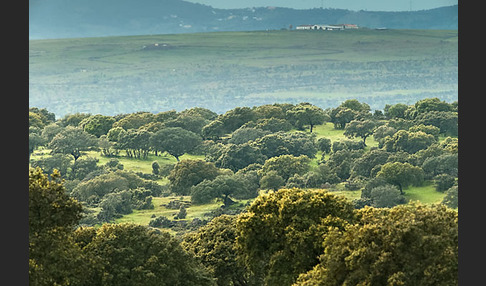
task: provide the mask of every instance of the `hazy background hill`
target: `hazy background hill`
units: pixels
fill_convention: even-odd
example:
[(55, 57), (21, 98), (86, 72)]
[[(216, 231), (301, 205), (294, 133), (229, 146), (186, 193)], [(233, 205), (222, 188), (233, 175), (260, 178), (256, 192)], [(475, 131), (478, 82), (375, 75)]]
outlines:
[(250, 106), (283, 102), (292, 103), (309, 102), (323, 108), (338, 106), (345, 99), (354, 98), (367, 103), (374, 109), (383, 109), (385, 105), (400, 102), (411, 104), (422, 98), (435, 97), (451, 102), (458, 99), (458, 30), (386, 30), (358, 29), (341, 31), (267, 31), (178, 34), (35, 40), (29, 41), (29, 106), (45, 108), (61, 117), (67, 113), (84, 112), (112, 115), (140, 111), (158, 112), (173, 109), (180, 111), (196, 106), (208, 108), (220, 114), (237, 106)]
[(244, 9), (216, 9), (210, 6), (175, 0), (86, 0), (82, 1), (66, 0), (29, 0), (29, 39), (95, 37), (103, 36), (190, 33), (218, 31), (241, 31), (285, 29), (303, 24), (326, 24), (351, 23), (370, 28), (385, 27), (395, 29), (458, 29), (458, 5), (427, 10), (404, 12), (353, 11), (341, 9), (309, 9), (303, 10), (273, 7), (260, 7)]

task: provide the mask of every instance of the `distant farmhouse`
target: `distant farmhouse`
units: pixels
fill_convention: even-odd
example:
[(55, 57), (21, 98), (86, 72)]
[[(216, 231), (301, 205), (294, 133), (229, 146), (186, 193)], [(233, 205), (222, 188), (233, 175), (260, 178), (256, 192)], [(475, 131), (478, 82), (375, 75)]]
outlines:
[(312, 25), (300, 25), (295, 28), (298, 30), (337, 30), (354, 29), (358, 29), (358, 26), (355, 24), (347, 24), (327, 25), (321, 25), (316, 24)]

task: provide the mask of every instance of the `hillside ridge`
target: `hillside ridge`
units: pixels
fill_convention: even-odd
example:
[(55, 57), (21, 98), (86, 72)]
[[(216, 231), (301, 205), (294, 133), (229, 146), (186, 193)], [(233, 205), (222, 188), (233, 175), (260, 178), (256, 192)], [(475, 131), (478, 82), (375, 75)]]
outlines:
[(111, 0), (97, 1), (93, 0), (79, 1), (51, 0), (30, 0), (29, 5), (29, 39), (64, 38), (93, 37), (131, 35), (162, 34), (193, 33), (219, 31), (245, 31), (289, 29), (304, 24), (328, 24), (351, 23), (370, 28), (386, 27), (393, 29), (458, 29), (458, 5), (443, 7), (427, 10), (399, 12), (361, 11), (354, 11), (342, 9), (323, 9), (319, 8), (302, 10), (276, 7), (261, 7), (242, 9), (217, 9), (210, 6), (179, 0), (143, 0), (146, 5), (140, 5), (140, 1), (128, 0)]

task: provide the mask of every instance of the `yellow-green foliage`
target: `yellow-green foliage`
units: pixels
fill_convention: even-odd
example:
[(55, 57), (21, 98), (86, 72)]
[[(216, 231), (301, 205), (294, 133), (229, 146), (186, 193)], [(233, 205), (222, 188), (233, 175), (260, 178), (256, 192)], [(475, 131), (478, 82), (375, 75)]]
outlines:
[(308, 271), (318, 262), (317, 258), (323, 251), (322, 242), (328, 227), (333, 226), (341, 228), (354, 220), (354, 214), (353, 205), (343, 197), (335, 195), (325, 190), (304, 190), (293, 188), (295, 189), (283, 189), (260, 196), (252, 203), (247, 212), (242, 214), (238, 217), (237, 224), (238, 235), (237, 242), (239, 250), (246, 265), (257, 279), (265, 281), (265, 285), (291, 285), (300, 273)]
[(72, 238), (71, 233), (81, 216), (81, 204), (65, 194), (65, 190), (60, 181), (60, 176), (58, 172), (54, 172), (49, 178), (40, 168), (30, 168), (29, 173), (29, 278), (30, 285), (81, 285), (85, 280), (84, 272), (89, 271), (89, 266), (84, 263), (84, 255), (74, 242)]
[(198, 229), (196, 232), (186, 235), (182, 244), (183, 248), (189, 251), (195, 255), (196, 259), (206, 266), (211, 273), (217, 280), (218, 285), (244, 285), (247, 279), (244, 266), (240, 262), (236, 250), (236, 216), (223, 215), (213, 219), (210, 223)]
[(358, 217), (357, 223), (348, 225), (345, 230), (335, 228), (328, 233), (324, 243), (325, 249), (320, 258), (320, 263), (312, 270), (300, 276), (297, 285), (458, 285), (458, 213), (442, 205), (429, 206), (418, 204), (407, 204), (388, 209), (381, 209), (366, 207), (357, 211)]

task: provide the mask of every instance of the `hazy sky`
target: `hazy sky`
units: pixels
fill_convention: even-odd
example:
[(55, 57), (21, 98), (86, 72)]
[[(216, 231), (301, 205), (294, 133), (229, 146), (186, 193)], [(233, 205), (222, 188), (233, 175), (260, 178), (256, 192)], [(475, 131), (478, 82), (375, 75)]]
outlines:
[(453, 5), (458, 4), (458, 0), (186, 0), (184, 1), (199, 3), (211, 6), (215, 8), (221, 8), (225, 9), (234, 8), (263, 7), (270, 6), (285, 7), (299, 9), (321, 8), (333, 8), (354, 10), (383, 11), (407, 11), (411, 9), (414, 10), (421, 10)]

